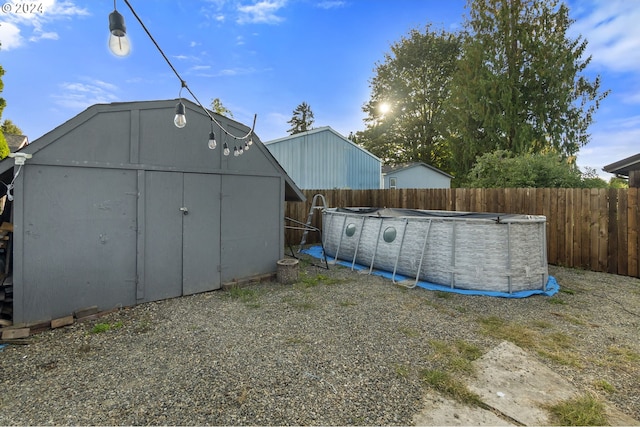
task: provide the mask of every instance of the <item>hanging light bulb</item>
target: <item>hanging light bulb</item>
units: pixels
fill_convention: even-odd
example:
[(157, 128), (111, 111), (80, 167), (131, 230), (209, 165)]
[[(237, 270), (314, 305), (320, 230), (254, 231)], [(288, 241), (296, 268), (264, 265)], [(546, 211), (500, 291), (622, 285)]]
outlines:
[(234, 154), (233, 152), (234, 157), (238, 157), (239, 155), (239, 153), (237, 147), (238, 146), (234, 146)]
[(174, 123), (176, 127), (180, 128), (184, 128), (186, 124), (185, 105), (181, 102), (179, 102), (176, 106), (176, 111), (175, 109), (176, 114), (174, 119)]
[(123, 16), (116, 11), (114, 6), (114, 11), (109, 16), (109, 27), (110, 31), (109, 42), (109, 49), (114, 55), (122, 57), (127, 56), (130, 52), (131, 48), (129, 40), (126, 34), (126, 29)]
[(249, 146), (253, 145), (253, 142), (252, 137), (249, 137), (249, 139), (247, 143), (247, 146)]
[(212, 150), (216, 148), (217, 144), (214, 134), (212, 130), (209, 135), (208, 146), (208, 148)]
[(243, 150), (243, 146), (244, 145), (240, 144), (238, 150), (239, 155), (242, 155), (244, 151)]
[(229, 156), (230, 154), (230, 150), (227, 143), (225, 142), (224, 141), (223, 148), (223, 152), (224, 156)]
[(244, 151), (248, 151), (250, 147), (249, 146), (248, 142), (245, 142), (244, 149)]

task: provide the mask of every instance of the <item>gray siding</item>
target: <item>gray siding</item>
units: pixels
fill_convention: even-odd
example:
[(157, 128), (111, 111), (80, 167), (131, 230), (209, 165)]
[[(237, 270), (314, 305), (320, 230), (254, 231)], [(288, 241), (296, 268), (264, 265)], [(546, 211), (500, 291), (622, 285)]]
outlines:
[(298, 186), (303, 189), (380, 189), (381, 161), (365, 150), (359, 147), (329, 128), (321, 128), (266, 143), (266, 146)]
[[(194, 104), (186, 101), (188, 125), (178, 130), (173, 124), (175, 101), (152, 101), (94, 106), (30, 144), (23, 151), (33, 154), (20, 171), (14, 190), (14, 323), (44, 321), (68, 315), (80, 309), (95, 305), (101, 310), (218, 289), (223, 283), (277, 271), (276, 261), (284, 256), (284, 199), (301, 193), (256, 136), (252, 148), (240, 157), (222, 155), (223, 139), (215, 126), (220, 148), (212, 151), (207, 148), (211, 120)], [(238, 135), (244, 135), (250, 129), (225, 118), (219, 118), (226, 128)], [(13, 158), (0, 162), (0, 172), (5, 180), (12, 176)]]
[(450, 178), (425, 166), (418, 165), (409, 168), (387, 173), (384, 177), (384, 188), (390, 188), (390, 178), (396, 178), (396, 188), (450, 188)]

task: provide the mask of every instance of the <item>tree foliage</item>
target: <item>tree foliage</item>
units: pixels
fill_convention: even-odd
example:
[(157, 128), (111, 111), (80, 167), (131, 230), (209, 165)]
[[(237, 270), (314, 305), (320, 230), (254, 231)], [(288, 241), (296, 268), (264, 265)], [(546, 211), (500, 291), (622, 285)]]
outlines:
[(23, 131), (15, 124), (9, 119), (5, 119), (0, 127), (1, 131), (5, 134), (19, 135), (23, 135)]
[(589, 80), (582, 73), (590, 62), (590, 58), (582, 59), (588, 42), (580, 37), (573, 40), (567, 37), (567, 31), (573, 22), (569, 17), (568, 8), (557, 0), (468, 0), (469, 17), (465, 24), (466, 34), (461, 57), (453, 80), (452, 91), (447, 107), (449, 121), (447, 136), (451, 146), (452, 171), (461, 176), (471, 169), (477, 156), (497, 150), (507, 150), (520, 154), (555, 152), (565, 159), (571, 159), (589, 140), (588, 128), (601, 101), (609, 92), (600, 90), (600, 79)]
[(597, 176), (594, 169), (587, 170), (583, 173), (574, 165), (561, 158), (557, 153), (529, 153), (518, 155), (506, 150), (497, 150), (480, 156), (466, 178), (465, 186), (475, 188), (520, 188), (524, 187), (539, 188), (604, 188), (608, 187), (607, 183)]
[(211, 109), (217, 114), (227, 117), (232, 118), (234, 117), (232, 112), (222, 104), (222, 102), (220, 98), (216, 98), (211, 101)]
[(287, 131), (291, 135), (311, 130), (314, 122), (314, 115), (310, 106), (304, 101), (300, 104), (293, 110), (292, 117), (287, 123), (291, 125), (291, 128)]
[(376, 64), (375, 75), (370, 81), (371, 99), (362, 107), (367, 116), (364, 121), (367, 125), (366, 131), (358, 133), (357, 138), (367, 149), (387, 163), (398, 163), (410, 161), (421, 161), (437, 167), (444, 167), (448, 162), (449, 150), (439, 128), (443, 118), (442, 104), (449, 95), (449, 85), (460, 50), (460, 36), (443, 31), (435, 32), (428, 25), (423, 33), (415, 29), (391, 46), (391, 52), (386, 54), (382, 63)]
[[(3, 129), (0, 129), (0, 159), (7, 157), (10, 152), (9, 148), (7, 144), (6, 139), (4, 135)], [(4, 84), (2, 78), (5, 72), (2, 66), (0, 66), (0, 92), (2, 92), (4, 88)], [(4, 98), (0, 97), (0, 119), (4, 109), (6, 105)]]

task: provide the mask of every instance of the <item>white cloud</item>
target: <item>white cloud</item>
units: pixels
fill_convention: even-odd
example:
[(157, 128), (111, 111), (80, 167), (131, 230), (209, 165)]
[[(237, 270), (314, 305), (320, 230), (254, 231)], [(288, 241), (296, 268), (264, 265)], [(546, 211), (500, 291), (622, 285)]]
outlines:
[(237, 10), (240, 14), (236, 22), (240, 24), (257, 23), (276, 24), (281, 22), (285, 19), (276, 13), (286, 5), (286, 0), (262, 0), (250, 5), (242, 5), (238, 6)]
[(602, 171), (602, 167), (639, 153), (638, 142), (640, 139), (640, 115), (636, 115), (609, 122), (604, 126), (592, 133), (591, 142), (581, 149), (578, 155), (577, 162), (580, 168), (591, 167), (595, 168), (600, 176), (608, 180), (610, 175)]
[(59, 85), (60, 89), (60, 93), (52, 96), (56, 104), (62, 107), (73, 109), (85, 109), (94, 104), (98, 104), (115, 102), (119, 100), (118, 96), (114, 93), (118, 91), (118, 86), (99, 80), (87, 78), (83, 78), (81, 82), (65, 82)]
[(23, 42), (23, 40), (20, 34), (20, 29), (15, 24), (4, 22), (0, 22), (0, 42), (1, 44), (0, 49), (5, 50), (9, 50), (14, 49), (20, 47)]
[(36, 42), (40, 40), (58, 40), (58, 34), (47, 29), (50, 24), (57, 21), (69, 19), (73, 17), (90, 15), (88, 11), (75, 5), (73, 1), (39, 0), (25, 0), (18, 2), (4, 2), (5, 7), (12, 9), (1, 14), (0, 23), (0, 40), (2, 44), (2, 49), (7, 50), (18, 48), (24, 45), (25, 40)]
[(588, 41), (587, 54), (592, 56), (592, 64), (614, 71), (637, 71), (640, 67), (640, 57), (638, 53), (640, 46), (640, 2), (624, 0), (608, 0), (604, 1), (590, 0), (576, 1), (571, 12), (576, 21), (571, 28), (571, 33), (575, 36), (581, 35)]
[(315, 6), (322, 9), (329, 9), (345, 7), (348, 4), (344, 1), (338, 0), (325, 0), (320, 2)]

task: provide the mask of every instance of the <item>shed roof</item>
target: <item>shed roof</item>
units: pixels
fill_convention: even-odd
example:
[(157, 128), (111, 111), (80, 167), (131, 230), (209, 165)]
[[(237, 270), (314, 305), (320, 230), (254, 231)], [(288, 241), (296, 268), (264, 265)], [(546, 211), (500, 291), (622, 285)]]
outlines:
[(427, 164), (423, 162), (408, 162), (406, 163), (402, 163), (394, 165), (383, 165), (382, 170), (383, 174), (388, 174), (393, 172), (397, 172), (409, 169), (416, 167), (425, 167), (431, 170), (449, 178), (453, 179), (454, 177), (444, 172), (439, 169)]
[(333, 134), (340, 139), (358, 149), (367, 155), (381, 162), (381, 159), (376, 156), (364, 148), (355, 143), (342, 135), (333, 129), (329, 126), (324, 126), (307, 131), (268, 141), (264, 142), (264, 145), (271, 145), (289, 141), (292, 140), (297, 139), (306, 135), (312, 135), (318, 133), (325, 132), (329, 132)]
[(640, 170), (640, 152), (638, 154), (631, 156), (603, 167), (603, 170), (606, 172), (618, 175), (629, 176), (630, 171)]
[(8, 134), (4, 134), (7, 144), (10, 150), (10, 152), (14, 152), (20, 149), (24, 146), (28, 144), (28, 140), (27, 136), (23, 135)]
[[(166, 108), (171, 110), (175, 109), (176, 99), (172, 100), (141, 101), (133, 102), (121, 102), (106, 104), (95, 104), (27, 145), (22, 147), (19, 151), (24, 153), (33, 154), (44, 148), (75, 128), (83, 124), (96, 115), (104, 112), (117, 111), (121, 111), (129, 109), (153, 109)], [(302, 192), (293, 181), (271, 153), (265, 147), (259, 147), (260, 150), (267, 159), (285, 179), (285, 201), (303, 201), (307, 199)], [(10, 158), (5, 158), (0, 163), (0, 175), (4, 181), (7, 177), (7, 175), (13, 168), (14, 164), (14, 160)], [(186, 99), (182, 99), (189, 109), (196, 111), (205, 116), (200, 106)], [(250, 128), (238, 122), (234, 122), (238, 127), (248, 132)], [(264, 145), (260, 142), (259, 146)]]

